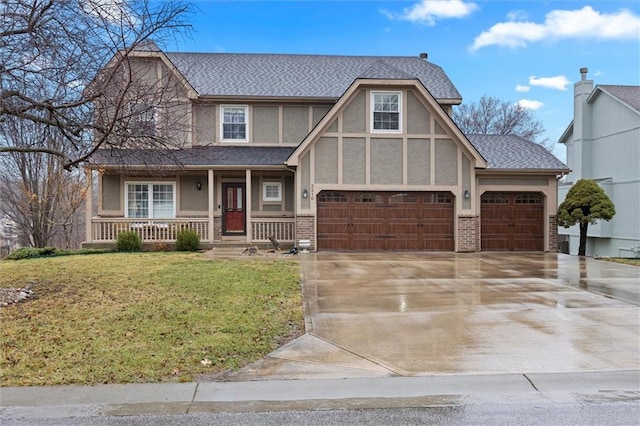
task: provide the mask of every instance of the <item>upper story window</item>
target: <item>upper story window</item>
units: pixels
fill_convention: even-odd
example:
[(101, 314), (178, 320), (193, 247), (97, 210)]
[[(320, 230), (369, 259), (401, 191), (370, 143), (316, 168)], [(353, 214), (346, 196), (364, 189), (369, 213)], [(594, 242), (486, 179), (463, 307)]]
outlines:
[(221, 139), (224, 141), (230, 141), (247, 142), (248, 140), (247, 126), (248, 108), (247, 106), (221, 106)]
[(155, 105), (150, 102), (138, 101), (133, 101), (128, 104), (130, 117), (129, 124), (129, 132), (139, 136), (153, 136), (156, 134), (157, 118), (157, 109)]
[(371, 102), (373, 107), (371, 109), (372, 113), (372, 132), (401, 132), (401, 92), (372, 92)]

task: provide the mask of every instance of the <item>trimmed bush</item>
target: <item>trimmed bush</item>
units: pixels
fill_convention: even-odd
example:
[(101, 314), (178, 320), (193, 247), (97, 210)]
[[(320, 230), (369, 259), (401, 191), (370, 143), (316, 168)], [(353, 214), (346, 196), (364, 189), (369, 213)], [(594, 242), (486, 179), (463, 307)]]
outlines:
[(47, 256), (52, 256), (56, 255), (56, 248), (52, 247), (37, 248), (31, 247), (24, 247), (16, 250), (4, 258), (10, 260), (18, 260), (31, 258), (35, 258)]
[(185, 229), (177, 232), (176, 247), (176, 251), (199, 251), (200, 240), (198, 234), (193, 230), (189, 229)]
[(123, 252), (137, 252), (142, 250), (142, 240), (139, 234), (134, 231), (125, 231), (118, 234), (117, 239), (117, 250)]

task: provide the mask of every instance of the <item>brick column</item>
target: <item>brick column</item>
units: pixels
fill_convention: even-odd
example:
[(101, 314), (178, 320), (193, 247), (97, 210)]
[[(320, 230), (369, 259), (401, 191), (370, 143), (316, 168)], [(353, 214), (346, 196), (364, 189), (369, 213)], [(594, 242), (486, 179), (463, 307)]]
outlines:
[(458, 252), (473, 252), (480, 251), (480, 218), (476, 215), (460, 215), (458, 218)]
[(295, 245), (297, 245), (299, 240), (303, 239), (307, 239), (311, 241), (311, 245), (310, 250), (316, 250), (315, 231), (315, 215), (298, 215), (296, 218), (296, 238)]
[(558, 252), (558, 228), (556, 219), (556, 215), (549, 215), (549, 246), (548, 248), (549, 252), (554, 253)]

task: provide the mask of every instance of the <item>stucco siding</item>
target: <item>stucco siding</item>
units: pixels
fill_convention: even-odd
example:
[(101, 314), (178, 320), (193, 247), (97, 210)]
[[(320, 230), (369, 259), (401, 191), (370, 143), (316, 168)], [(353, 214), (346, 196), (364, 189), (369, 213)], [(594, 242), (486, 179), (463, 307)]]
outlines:
[[(300, 164), (300, 182), (302, 190), (306, 189), (311, 193), (311, 162), (310, 158), (311, 156), (309, 150), (302, 157)], [(310, 209), (310, 197), (306, 198), (301, 198), (301, 209)]]
[[(466, 155), (462, 154), (462, 195), (466, 191), (474, 192), (474, 190), (471, 186), (471, 163)], [(471, 209), (471, 198), (462, 198), (462, 206), (463, 210), (467, 210)]]
[(451, 139), (435, 139), (435, 185), (457, 185), (458, 181), (458, 157), (457, 153), (458, 149), (457, 145)]
[[(179, 213), (195, 211), (200, 212), (206, 212), (208, 209), (208, 190), (207, 175), (185, 175), (180, 177), (179, 199), (180, 199)], [(201, 190), (197, 190), (197, 182), (201, 182)]]
[(372, 138), (370, 142), (371, 158), (371, 184), (402, 184), (403, 176), (403, 143), (401, 138)]
[(295, 191), (294, 178), (292, 174), (288, 174), (290, 175), (285, 176), (284, 183), (284, 190), (283, 190), (285, 201), (285, 210), (289, 212), (294, 211)]
[(430, 185), (430, 158), (431, 154), (430, 149), (430, 139), (415, 139), (408, 139), (407, 144), (408, 172), (407, 174), (408, 184), (413, 185)]
[(313, 107), (312, 118), (313, 120), (312, 127), (315, 127), (331, 108), (330, 106), (315, 106)]
[(337, 138), (331, 138), (325, 137), (318, 140), (315, 145), (315, 177), (314, 181), (317, 183), (338, 183), (338, 143)]
[(279, 142), (279, 108), (276, 106), (255, 106), (252, 108), (253, 116), (253, 130), (251, 133), (253, 136), (253, 142), (258, 143), (268, 143), (273, 144)]
[(283, 142), (288, 143), (300, 143), (309, 132), (309, 107), (303, 106), (285, 106), (283, 109)]
[(205, 104), (197, 104), (194, 106), (195, 118), (195, 132), (194, 145), (206, 145), (214, 143), (216, 139), (216, 135), (215, 131), (216, 127), (216, 109), (215, 105)]
[(102, 210), (118, 211), (122, 209), (121, 204), (121, 180), (119, 175), (102, 175)]
[(407, 109), (406, 113), (407, 127), (407, 134), (430, 134), (430, 113), (419, 100), (412, 91), (407, 91)]
[(366, 123), (367, 119), (366, 114), (366, 92), (361, 90), (344, 110), (342, 114), (343, 122), (343, 133), (364, 133), (366, 130)]
[(343, 138), (343, 184), (362, 184), (366, 183), (366, 142), (365, 138)]

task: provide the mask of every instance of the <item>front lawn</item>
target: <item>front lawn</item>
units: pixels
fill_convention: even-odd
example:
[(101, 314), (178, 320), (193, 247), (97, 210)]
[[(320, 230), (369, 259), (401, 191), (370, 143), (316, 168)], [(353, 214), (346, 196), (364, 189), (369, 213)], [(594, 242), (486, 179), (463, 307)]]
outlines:
[(22, 287), (31, 281), (35, 299), (0, 308), (0, 386), (121, 383), (197, 380), (200, 375), (214, 375), (242, 367), (261, 358), (291, 338), (303, 332), (299, 264), (291, 260), (206, 260), (193, 253), (115, 253), (107, 254), (45, 258), (15, 261), (0, 261), (0, 287)]
[(600, 258), (601, 260), (605, 260), (613, 262), (620, 263), (637, 266), (640, 266), (640, 258)]

